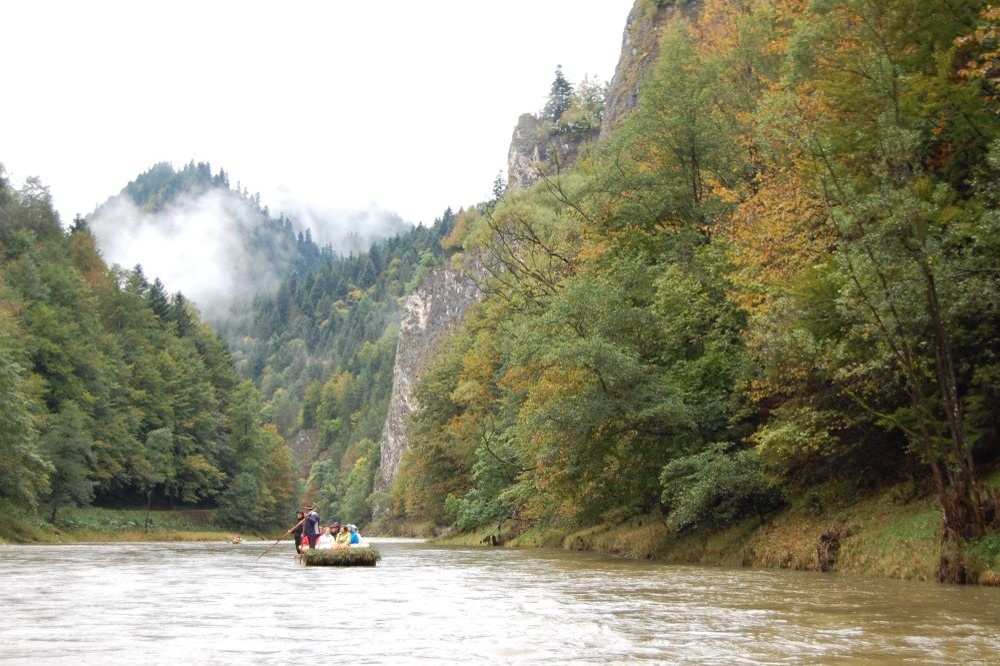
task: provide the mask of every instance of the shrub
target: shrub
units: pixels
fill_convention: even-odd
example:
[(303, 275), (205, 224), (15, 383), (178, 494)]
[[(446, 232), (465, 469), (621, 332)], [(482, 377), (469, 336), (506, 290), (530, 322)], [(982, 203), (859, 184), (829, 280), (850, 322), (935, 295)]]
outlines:
[(784, 503), (781, 491), (766, 474), (756, 452), (752, 450), (731, 451), (733, 445), (726, 443), (716, 443), (699, 453), (673, 460), (664, 467), (661, 474), (662, 500), (668, 509), (667, 526), (678, 533), (704, 527), (722, 527), (754, 513), (761, 518)]

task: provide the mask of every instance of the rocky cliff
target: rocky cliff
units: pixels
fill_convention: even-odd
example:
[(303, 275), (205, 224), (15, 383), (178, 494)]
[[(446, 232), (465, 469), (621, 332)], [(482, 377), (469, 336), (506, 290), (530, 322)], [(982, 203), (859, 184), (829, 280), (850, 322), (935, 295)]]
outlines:
[(537, 171), (536, 164), (547, 159), (547, 151), (544, 142), (540, 140), (542, 129), (540, 118), (530, 113), (526, 113), (521, 115), (513, 132), (508, 153), (507, 185), (508, 191), (523, 189), (531, 186), (537, 178)]
[[(433, 272), (405, 302), (398, 340), (390, 402), (380, 442), (381, 460), (375, 483), (376, 491), (386, 490), (391, 484), (407, 445), (406, 424), (408, 416), (416, 409), (414, 390), (422, 372), (442, 338), (461, 321), (469, 307), (482, 297), (474, 281), (461, 271), (448, 267), (442, 267)], [(696, 0), (637, 0), (627, 20), (620, 60), (610, 87), (600, 134), (605, 135), (637, 102), (641, 80), (656, 58), (663, 28), (672, 16), (692, 14), (701, 4)], [(508, 156), (508, 191), (524, 189), (538, 181), (541, 173), (569, 167), (574, 163), (582, 145), (597, 138), (598, 132), (559, 132), (536, 115), (528, 113), (520, 117), (512, 135)]]
[(701, 0), (636, 0), (627, 20), (623, 36), (621, 54), (605, 100), (604, 114), (599, 132), (557, 132), (551, 125), (534, 114), (526, 113), (521, 116), (513, 132), (508, 153), (507, 184), (508, 192), (528, 188), (539, 180), (542, 174), (570, 167), (576, 160), (580, 149), (585, 143), (607, 136), (616, 124), (637, 105), (642, 80), (659, 55), (659, 47), (664, 28), (674, 17), (691, 17), (700, 10)]
[(508, 191), (515, 191), (528, 188), (540, 179), (541, 174), (554, 171), (558, 168), (564, 169), (575, 162), (580, 148), (583, 144), (596, 138), (598, 133), (583, 132), (561, 133), (553, 131), (552, 127), (534, 114), (527, 113), (521, 115), (513, 132), (508, 153), (507, 184)]
[(460, 270), (445, 266), (434, 270), (405, 301), (400, 326), (393, 375), (393, 382), (389, 406), (380, 441), (380, 465), (375, 482), (375, 490), (380, 491), (387, 489), (394, 478), (407, 443), (406, 428), (407, 417), (416, 409), (414, 390), (421, 373), (441, 340), (461, 321), (469, 307), (481, 299), (481, 293), (475, 282)]
[(646, 73), (656, 60), (664, 27), (673, 18), (678, 16), (689, 17), (697, 13), (701, 6), (700, 0), (636, 0), (627, 20), (623, 37), (621, 54), (607, 94), (600, 136), (606, 137), (616, 124), (636, 106), (642, 82)]

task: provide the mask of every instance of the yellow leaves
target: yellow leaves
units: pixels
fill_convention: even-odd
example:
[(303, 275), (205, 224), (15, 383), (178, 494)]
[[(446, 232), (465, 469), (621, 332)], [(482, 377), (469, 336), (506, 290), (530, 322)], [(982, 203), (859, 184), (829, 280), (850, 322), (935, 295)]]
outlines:
[(589, 235), (581, 247), (578, 257), (582, 264), (589, 264), (597, 262), (609, 252), (611, 246), (607, 239), (598, 237), (591, 239)]
[[(969, 80), (982, 80), (987, 84), (985, 98), (995, 104), (1000, 100), (1000, 6), (989, 5), (981, 13), (982, 22), (975, 30), (956, 39), (955, 43), (966, 60), (957, 73), (960, 77)], [(1000, 114), (1000, 105), (993, 109)]]
[[(581, 368), (554, 366), (540, 370), (521, 370), (520, 375), (522, 379), (528, 378), (532, 380), (522, 386), (527, 396), (521, 409), (521, 418), (530, 418), (535, 414), (542, 412), (550, 405), (564, 399), (572, 399), (586, 391), (586, 387), (594, 382), (593, 373)], [(551, 434), (538, 429), (534, 434), (533, 445), (540, 447)]]
[(727, 235), (732, 244), (734, 262), (737, 268), (734, 280), (737, 288), (733, 296), (742, 307), (753, 313), (766, 310), (773, 296), (782, 292), (802, 270), (810, 266), (828, 251), (833, 240), (831, 231), (826, 227), (823, 204), (809, 183), (803, 181), (802, 170), (793, 164), (766, 172), (758, 178), (756, 194), (741, 204), (734, 213)]
[(345, 400), (347, 393), (350, 389), (353, 382), (353, 377), (349, 371), (341, 371), (329, 379), (323, 389), (324, 397), (328, 396), (332, 396), (336, 402), (341, 403)]
[(714, 175), (707, 174), (704, 178), (704, 184), (707, 190), (723, 202), (729, 204), (738, 204), (744, 196), (741, 190), (727, 186), (718, 180)]
[(71, 259), (74, 265), (82, 274), (87, 283), (92, 287), (104, 286), (109, 288), (112, 282), (105, 265), (99, 254), (94, 237), (88, 233), (72, 233), (69, 240), (69, 247)]
[(467, 210), (460, 210), (456, 217), (455, 223), (452, 229), (446, 237), (441, 240), (441, 244), (444, 249), (464, 249), (466, 240), (474, 229), (482, 224), (482, 217), (475, 208), (471, 208)]
[(457, 441), (467, 443), (470, 447), (474, 447), (478, 441), (481, 428), (481, 420), (478, 415), (470, 412), (464, 412), (450, 419), (446, 427), (446, 432)]
[(696, 44), (701, 55), (710, 56), (730, 51), (737, 47), (739, 42), (738, 25), (738, 20), (749, 8), (752, 3), (748, 0), (708, 0), (704, 5), (693, 28), (698, 37)]

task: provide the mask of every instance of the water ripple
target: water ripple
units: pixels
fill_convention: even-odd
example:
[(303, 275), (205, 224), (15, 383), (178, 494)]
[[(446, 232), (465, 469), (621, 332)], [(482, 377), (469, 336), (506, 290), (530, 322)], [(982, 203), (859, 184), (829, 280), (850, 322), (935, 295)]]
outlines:
[(670, 566), (624, 561), (577, 553), (443, 548), (393, 539), (379, 544), (385, 558), (376, 569), (302, 568), (286, 547), (256, 558), (267, 544), (151, 544), (55, 546), (0, 546), (0, 661), (6, 663), (223, 664), (247, 660), (257, 665), (329, 659), (363, 664), (474, 661), (488, 663), (622, 663), (649, 662), (725, 664), (902, 663), (997, 663), (1000, 659), (1000, 591), (782, 572)]

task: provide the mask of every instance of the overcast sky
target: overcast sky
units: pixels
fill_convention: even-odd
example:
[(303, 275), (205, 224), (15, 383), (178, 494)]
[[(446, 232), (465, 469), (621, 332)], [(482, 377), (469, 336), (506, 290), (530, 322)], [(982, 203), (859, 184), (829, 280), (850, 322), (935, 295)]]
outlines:
[(507, 145), (518, 114), (541, 108), (557, 63), (574, 82), (588, 73), (609, 80), (618, 57), (624, 25), (633, 0), (345, 0), (269, 2), (96, 2), (28, 0), (4, 4), (0, 31), (3, 101), (0, 105), (0, 159), (16, 182), (35, 174), (49, 185), (65, 224), (75, 213), (87, 213), (156, 161), (207, 161), (226, 170), (276, 209), (289, 200), (328, 208), (366, 209), (374, 205), (397, 212), (409, 221), (430, 221), (449, 205), (457, 208), (487, 198), (495, 174), (505, 166)]

